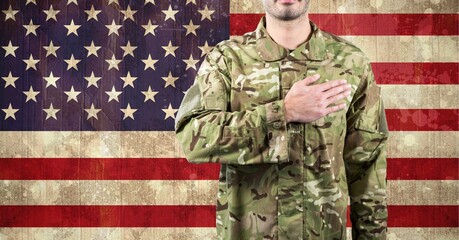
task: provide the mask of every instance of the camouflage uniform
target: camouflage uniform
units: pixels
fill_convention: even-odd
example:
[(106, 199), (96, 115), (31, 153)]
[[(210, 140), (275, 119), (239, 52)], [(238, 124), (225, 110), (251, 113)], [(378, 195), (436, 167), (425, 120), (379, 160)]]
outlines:
[[(264, 17), (255, 31), (244, 35), (240, 40), (228, 40), (217, 45), (202, 64), (194, 85), (187, 92), (177, 115), (176, 128), (177, 136), (189, 161), (195, 163), (212, 162), (221, 164), (217, 204), (217, 230), (219, 239), (346, 239), (346, 218), (349, 196), (354, 239), (385, 239), (387, 214), (386, 201), (386, 168), (385, 145), (387, 138), (387, 126), (380, 95), (380, 88), (376, 85), (369, 61), (358, 48), (340, 38), (320, 30), (312, 23), (312, 35), (310, 40), (291, 52), (275, 43), (266, 32)], [(294, 83), (318, 72), (322, 76), (315, 84), (334, 79), (346, 79), (352, 86), (351, 94), (346, 100), (347, 108), (309, 123), (285, 123), (283, 99)]]

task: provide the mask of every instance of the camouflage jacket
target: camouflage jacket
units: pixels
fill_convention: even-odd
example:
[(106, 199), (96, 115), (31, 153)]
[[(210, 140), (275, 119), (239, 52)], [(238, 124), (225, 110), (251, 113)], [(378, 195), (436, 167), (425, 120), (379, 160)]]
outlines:
[[(380, 94), (380, 88), (376, 85), (369, 61), (358, 48), (340, 38), (319, 29), (312, 23), (312, 34), (310, 40), (290, 52), (273, 41), (267, 33), (264, 17), (255, 31), (246, 34), (239, 40), (229, 40), (218, 44), (202, 63), (194, 84), (187, 92), (177, 115), (176, 126), (177, 137), (189, 161), (196, 163), (212, 162), (221, 164), (217, 202), (217, 231), (219, 239), (346, 239), (347, 209), (350, 202), (353, 239), (385, 239), (387, 214), (386, 197), (386, 168), (385, 145), (387, 137), (387, 126)], [(345, 100), (347, 108), (307, 124), (285, 123), (283, 98), (295, 82), (318, 72), (322, 77), (315, 83), (344, 78), (352, 85), (351, 95)]]

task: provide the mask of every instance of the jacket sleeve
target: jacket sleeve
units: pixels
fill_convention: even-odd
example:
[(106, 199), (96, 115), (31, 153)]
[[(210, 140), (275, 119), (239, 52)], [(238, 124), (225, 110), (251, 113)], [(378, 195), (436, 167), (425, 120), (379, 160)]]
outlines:
[(223, 55), (216, 47), (206, 58), (201, 65), (194, 83), (186, 93), (178, 112), (175, 126), (176, 136), (188, 160), (195, 163), (212, 162), (245, 165), (243, 164), (276, 163), (282, 161), (287, 161), (287, 139), (283, 100), (262, 104), (250, 109), (239, 111), (229, 111), (231, 80), (227, 67), (231, 59)]
[(344, 156), (349, 190), (352, 227), (352, 233), (353, 239), (386, 239), (387, 218), (386, 185), (386, 142), (388, 135), (388, 130), (382, 100), (380, 94), (380, 88), (376, 83), (369, 62), (365, 66), (361, 82), (357, 90), (347, 115), (348, 129), (345, 142)]

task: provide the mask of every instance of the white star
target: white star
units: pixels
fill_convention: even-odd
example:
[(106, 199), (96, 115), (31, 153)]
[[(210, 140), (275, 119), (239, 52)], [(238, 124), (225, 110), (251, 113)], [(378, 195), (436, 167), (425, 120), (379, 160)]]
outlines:
[(147, 102), (148, 100), (152, 100), (150, 101), (155, 102), (155, 95), (159, 93), (156, 91), (152, 91), (151, 86), (149, 86), (147, 91), (142, 91), (142, 94), (146, 95), (145, 96), (145, 98), (144, 102)]
[(186, 5), (189, 5), (187, 4), (192, 3), (196, 5), (196, 0), (187, 0)]
[(138, 47), (136, 46), (131, 46), (130, 42), (129, 40), (126, 46), (119, 46), (122, 48), (124, 52), (123, 57), (125, 57), (127, 55), (132, 55), (130, 56), (134, 57), (134, 53), (132, 52)]
[(196, 70), (196, 65), (199, 61), (199, 59), (193, 59), (192, 55), (191, 54), (188, 60), (182, 60), (187, 64), (186, 69), (187, 71), (190, 68), (192, 68)]
[(212, 21), (212, 17), (210, 16), (216, 11), (212, 10), (209, 10), (207, 5), (206, 5), (204, 10), (198, 10), (198, 12), (202, 15), (201, 20), (202, 22), (205, 19), (210, 19), (208, 20)]
[(112, 4), (110, 3), (114, 3), (118, 5), (119, 5), (119, 4), (118, 0), (109, 0), (108, 5)]
[(112, 34), (115, 34), (119, 36), (118, 30), (123, 26), (121, 25), (116, 25), (114, 20), (113, 19), (111, 25), (104, 25), (109, 29), (108, 36)]
[(199, 27), (200, 29), (200, 25), (194, 25), (194, 24), (191, 19), (188, 25), (183, 25), (184, 29), (185, 27), (187, 31), (186, 32), (186, 36), (191, 33), (195, 35), (196, 37), (197, 35), (196, 31)]
[(100, 77), (95, 77), (94, 73), (93, 71), (89, 77), (83, 77), (87, 80), (88, 84), (87, 88), (89, 88), (91, 86), (96, 86), (94, 87), (98, 88), (97, 82), (102, 78)]
[(94, 5), (92, 5), (90, 10), (85, 10), (85, 13), (88, 14), (87, 22), (88, 21), (92, 19), (96, 20), (97, 21), (98, 21), (98, 17), (97, 15), (102, 11), (100, 10), (95, 10)]
[(97, 121), (98, 119), (97, 115), (100, 110), (101, 112), (101, 109), (97, 109), (95, 108), (93, 103), (92, 103), (90, 108), (88, 109), (83, 109), (88, 113), (87, 120), (89, 120), (91, 118), (95, 118)]
[(29, 59), (24, 59), (23, 61), (27, 64), (26, 69), (27, 71), (30, 68), (32, 68), (36, 70), (37, 70), (36, 64), (41, 60), (37, 59), (33, 59), (33, 57), (31, 53)]
[(9, 55), (13, 55), (12, 56), (16, 57), (15, 52), (19, 47), (17, 46), (13, 46), (11, 41), (8, 42), (10, 43), (6, 46), (2, 46), (3, 50), (4, 48), (6, 52), (5, 55), (5, 57)]
[(162, 11), (166, 16), (164, 21), (166, 21), (168, 19), (173, 19), (171, 20), (176, 21), (175, 18), (175, 14), (176, 14), (180, 11), (176, 10), (172, 10), (172, 8), (170, 4), (168, 10), (162, 10)]
[(92, 55), (96, 56), (97, 58), (98, 56), (97, 51), (101, 48), (100, 46), (96, 46), (94, 45), (94, 41), (92, 41), (90, 46), (84, 46), (87, 50), (88, 52), (87, 57), (91, 56)]
[(131, 76), (129, 70), (126, 77), (120, 77), (124, 82), (123, 88), (124, 88), (129, 85), (130, 86), (134, 88), (134, 82), (137, 78), (138, 77), (133, 77)]
[(129, 102), (127, 106), (125, 109), (120, 109), (124, 114), (123, 120), (124, 120), (128, 117), (133, 119), (134, 121), (134, 117), (133, 115), (137, 110), (138, 109), (133, 109), (131, 108)]
[(15, 115), (16, 112), (20, 110), (18, 109), (16, 109), (12, 108), (12, 107), (11, 103), (10, 103), (7, 109), (2, 109), (5, 113), (6, 114), (4, 120), (5, 120), (10, 117), (14, 119), (15, 120), (16, 120)]
[(56, 121), (57, 119), (57, 115), (56, 117), (57, 111), (58, 113), (60, 109), (54, 109), (53, 105), (51, 104), (53, 103), (51, 103), (49, 108), (47, 109), (43, 109), (43, 111), (45, 111), (47, 115), (45, 119), (46, 120), (47, 120), (51, 117), (55, 119)]
[(2, 77), (3, 81), (4, 79), (6, 83), (5, 84), (5, 88), (11, 85), (12, 86), (15, 88), (16, 88), (15, 83), (19, 78), (20, 77), (13, 77), (11, 71), (10, 71), (7, 77)]
[(156, 0), (145, 0), (144, 6), (145, 5), (147, 5), (147, 3), (153, 3), (151, 4), (155, 5), (155, 3), (154, 1)]
[(37, 5), (36, 2), (36, 0), (27, 0), (26, 5), (30, 4), (28, 3), (32, 3), (36, 5)]
[(114, 56), (113, 54), (111, 59), (106, 59), (106, 61), (109, 65), (108, 70), (112, 69), (113, 68), (117, 69), (118, 71), (119, 69), (118, 64), (123, 60), (118, 60), (115, 58), (115, 54)]
[(149, 20), (147, 25), (143, 25), (141, 26), (145, 29), (145, 33), (144, 36), (146, 36), (148, 34), (153, 34), (151, 35), (155, 36), (155, 32), (153, 31), (159, 26), (157, 25), (152, 25), (151, 20)]
[(175, 88), (175, 81), (178, 80), (178, 77), (173, 77), (171, 71), (170, 71), (167, 77), (162, 77), (162, 78), (165, 82), (165, 88), (170, 85), (171, 86)]
[(41, 26), (39, 25), (35, 25), (33, 24), (33, 20), (31, 19), (28, 25), (23, 25), (24, 29), (25, 27), (27, 31), (25, 35), (26, 36), (27, 36), (31, 33), (35, 35), (36, 36), (37, 36), (36, 31), (37, 28)]
[(57, 21), (57, 17), (55, 16), (61, 11), (59, 10), (54, 10), (52, 4), (49, 9), (50, 10), (43, 10), (43, 11), (47, 16), (46, 21), (50, 20), (51, 19), (55, 20), (56, 21)]
[(74, 3), (75, 5), (79, 5), (78, 4), (77, 0), (67, 0), (67, 5), (71, 4), (69, 3)]
[(47, 83), (46, 88), (47, 88), (52, 85), (57, 88), (56, 82), (61, 78), (59, 77), (54, 77), (53, 73), (51, 72), (53, 71), (51, 71), (49, 76), (47, 77), (43, 77), (44, 79)]
[(124, 21), (128, 20), (126, 19), (132, 19), (130, 20), (135, 21), (134, 16), (134, 14), (138, 11), (134, 10), (131, 10), (130, 6), (128, 5), (127, 9), (125, 10), (121, 10), (121, 12), (124, 16), (123, 22)]
[(64, 92), (68, 97), (67, 102), (72, 101), (70, 100), (75, 100), (73, 101), (78, 102), (77, 96), (82, 92), (80, 91), (75, 91), (73, 85), (70, 90), (71, 91), (64, 91)]
[(112, 90), (110, 91), (106, 91), (106, 93), (109, 97), (108, 102), (112, 101), (113, 100), (117, 102), (119, 102), (118, 96), (123, 92), (119, 91), (116, 91), (115, 87), (113, 86), (112, 85)]
[(170, 40), (167, 46), (163, 46), (161, 47), (165, 50), (165, 54), (164, 57), (168, 56), (169, 54), (175, 57), (175, 51), (180, 47), (176, 46), (172, 46), (171, 42)]
[(207, 41), (204, 42), (206, 43), (202, 46), (197, 47), (201, 50), (201, 57), (205, 56), (203, 55), (209, 54), (213, 47), (209, 46)]
[(57, 46), (54, 46), (52, 40), (48, 46), (43, 46), (43, 47), (47, 52), (46, 57), (48, 57), (50, 55), (55, 55), (53, 56), (57, 57), (57, 53), (55, 52), (61, 47)]
[(5, 21), (9, 19), (13, 19), (11, 20), (15, 21), (15, 14), (16, 14), (20, 11), (16, 10), (13, 10), (11, 5), (10, 4), (8, 10), (2, 10), (2, 12), (6, 15), (5, 17)]
[(149, 54), (147, 59), (143, 59), (141, 60), (145, 63), (145, 67), (144, 70), (148, 70), (146, 69), (150, 68), (154, 70), (155, 70), (155, 63), (159, 61), (157, 60), (152, 59), (150, 54)]
[(162, 109), (163, 113), (164, 111), (166, 115), (165, 116), (164, 120), (165, 120), (170, 117), (174, 119), (175, 119), (175, 114), (177, 111), (177, 109), (173, 109), (171, 105), (170, 103), (167, 109)]
[(70, 68), (75, 68), (73, 69), (78, 70), (77, 64), (82, 60), (75, 59), (73, 55), (74, 54), (72, 54), (70, 59), (64, 59), (64, 60), (68, 65), (67, 70), (72, 69)]
[(73, 35), (74, 33), (77, 37), (78, 35), (77, 31), (80, 26), (81, 28), (81, 25), (76, 25), (75, 26), (74, 21), (72, 18), (70, 25), (64, 25), (67, 29), (68, 30), (67, 35), (68, 36), (73, 33)]
[(38, 91), (34, 91), (32, 86), (31, 85), (28, 91), (23, 91), (23, 92), (27, 97), (25, 101), (26, 102), (30, 101), (28, 100), (32, 100), (36, 102), (37, 102), (36, 97), (40, 92)]

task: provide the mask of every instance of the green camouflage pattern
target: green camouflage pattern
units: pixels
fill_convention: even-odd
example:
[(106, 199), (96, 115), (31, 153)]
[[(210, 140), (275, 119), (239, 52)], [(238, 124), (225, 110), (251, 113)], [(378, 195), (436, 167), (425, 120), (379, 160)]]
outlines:
[[(386, 168), (385, 145), (388, 135), (387, 126), (380, 94), (380, 88), (376, 85), (369, 61), (358, 48), (340, 38), (320, 30), (312, 22), (313, 32), (310, 40), (293, 51), (289, 51), (278, 45), (267, 35), (264, 17), (255, 31), (245, 34), (241, 39), (225, 41), (217, 45), (202, 63), (194, 84), (187, 92), (177, 115), (176, 124), (177, 137), (189, 161), (195, 163), (221, 163), (217, 202), (217, 233), (219, 239), (346, 239), (347, 206), (350, 202), (353, 239), (385, 239), (387, 214), (386, 195)], [(352, 86), (352, 94), (345, 100), (347, 108), (307, 124), (285, 123), (283, 99), (294, 83), (316, 73), (322, 76), (315, 84), (335, 79), (346, 79)]]

